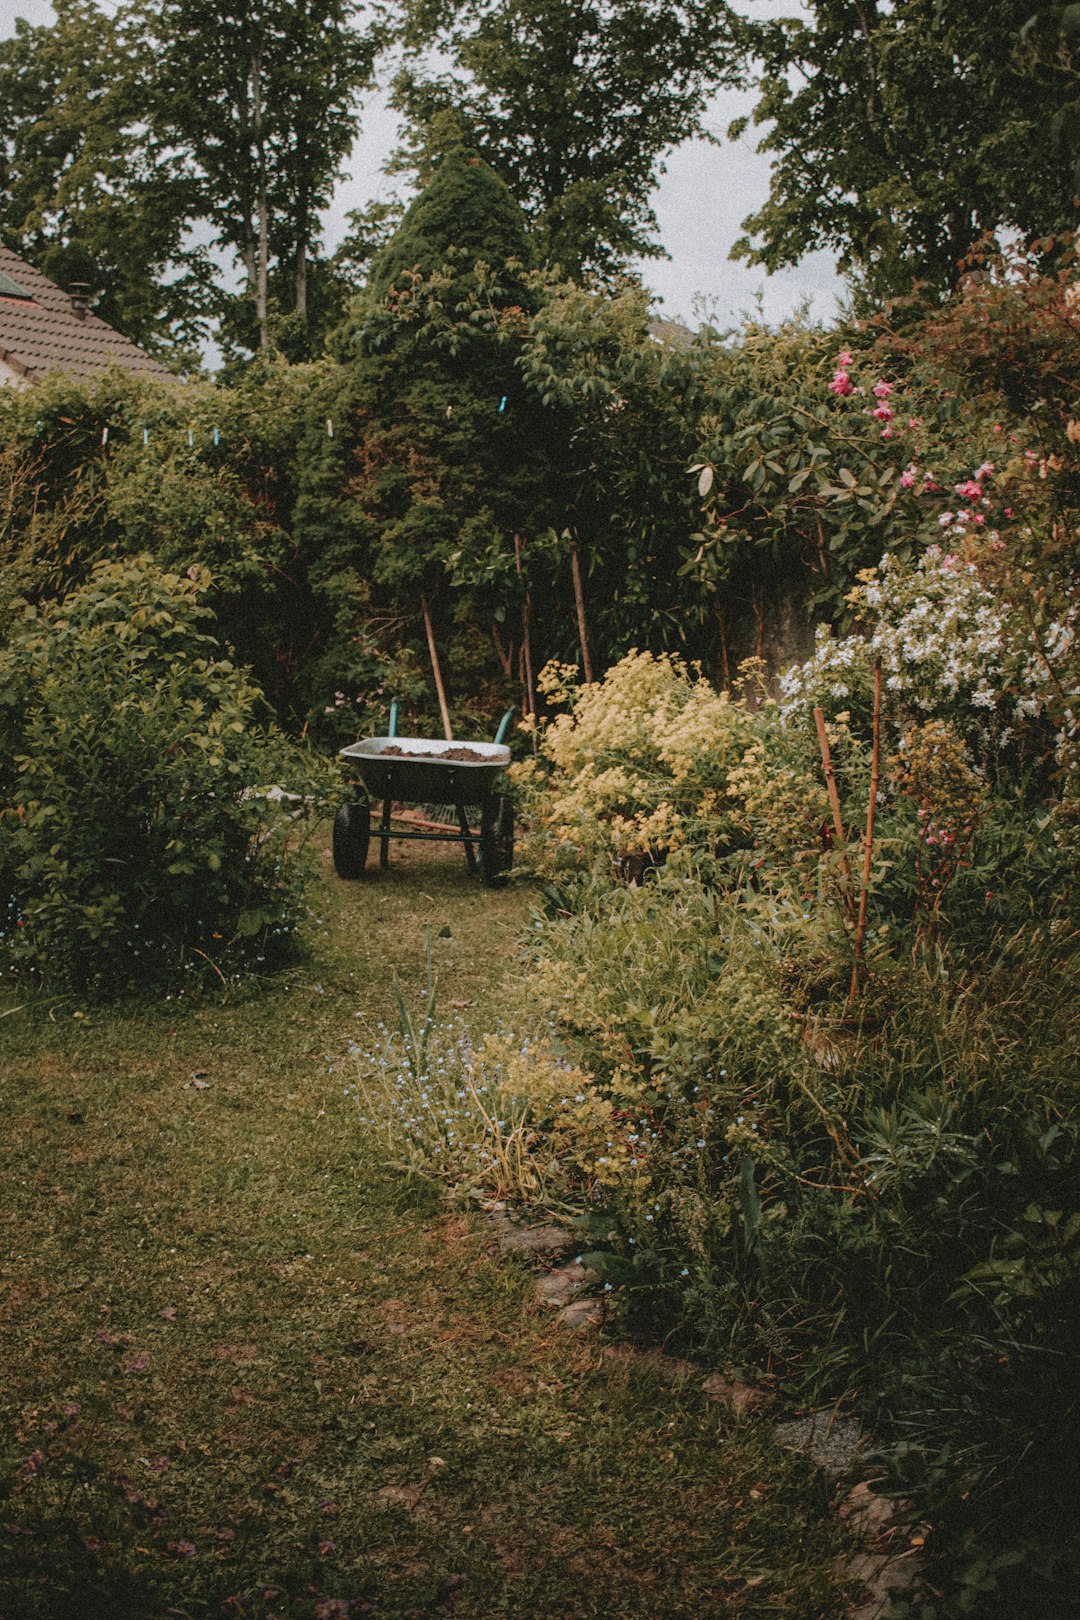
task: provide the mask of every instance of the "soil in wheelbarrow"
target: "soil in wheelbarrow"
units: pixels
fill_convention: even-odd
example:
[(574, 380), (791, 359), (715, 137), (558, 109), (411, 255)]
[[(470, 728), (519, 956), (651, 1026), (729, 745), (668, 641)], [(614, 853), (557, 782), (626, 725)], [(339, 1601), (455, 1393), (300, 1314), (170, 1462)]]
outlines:
[(421, 752), (413, 749), (407, 750), (397, 746), (390, 746), (379, 750), (378, 758), (393, 757), (400, 757), (412, 759), (427, 759), (444, 761), (492, 763), (491, 756), (462, 745), (450, 749), (427, 752)]

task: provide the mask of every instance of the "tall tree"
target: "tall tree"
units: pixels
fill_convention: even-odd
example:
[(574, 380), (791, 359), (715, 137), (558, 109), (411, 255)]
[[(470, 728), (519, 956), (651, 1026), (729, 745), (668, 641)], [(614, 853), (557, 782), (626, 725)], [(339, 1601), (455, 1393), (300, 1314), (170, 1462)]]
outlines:
[(59, 282), (87, 282), (99, 313), (135, 341), (156, 352), (193, 345), (204, 335), (211, 303), (211, 269), (205, 249), (189, 239), (188, 222), (199, 209), (200, 186), (182, 151), (164, 146), (149, 123), (147, 80), (150, 64), (144, 42), (123, 15), (102, 12), (91, 0), (55, 0), (55, 23), (35, 28), (18, 19), (13, 37), (0, 44), (0, 238)]
[(544, 257), (574, 275), (589, 267), (606, 271), (634, 255), (662, 256), (649, 198), (666, 151), (702, 130), (701, 118), (709, 90), (726, 72), (730, 34), (727, 4), (712, 0), (412, 0), (413, 37), (436, 44), (454, 60), (451, 71), (432, 75), (416, 63), (398, 75), (394, 101), (407, 117), (409, 135), (402, 165), (415, 167), (423, 180), (440, 152), (458, 142), (474, 148), (500, 174), (530, 217)]
[[(356, 613), (358, 579), (370, 579), (377, 612), (391, 616), (398, 630), (424, 622), (434, 644), (444, 644), (456, 619), (470, 625), (499, 623), (519, 594), (513, 535), (536, 510), (535, 413), (515, 366), (531, 294), (523, 268), (529, 249), (525, 220), (505, 185), (486, 164), (464, 152), (448, 153), (372, 267), (369, 283), (341, 340), (338, 395), (317, 416), (296, 519), (302, 543), (319, 553), (314, 575), (346, 616)], [(333, 441), (324, 432), (328, 414), (334, 423)], [(354, 616), (348, 633), (361, 629)]]
[(382, 7), (359, 0), (230, 0), (223, 6), (207, 0), (148, 0), (141, 13), (159, 57), (155, 121), (191, 158), (203, 182), (203, 207), (221, 246), (236, 254), (242, 268), (260, 348), (270, 345), (270, 282), (289, 292), (287, 309), (303, 324), (308, 320), (308, 271), (318, 239), (318, 214), (326, 205), (357, 130), (360, 94), (371, 81), (375, 60), (386, 38)]
[[(1037, 0), (871, 0), (806, 0), (801, 18), (736, 25), (747, 59), (759, 63), (761, 96), (752, 117), (767, 128), (759, 149), (774, 155), (769, 201), (749, 219), (735, 253), (770, 270), (795, 263), (809, 249), (829, 247), (872, 297), (902, 292), (919, 279), (943, 291), (955, 283), (957, 264), (982, 233), (1007, 226), (1033, 236), (1073, 227), (1076, 179), (1061, 152), (1062, 120), (1054, 116), (1077, 97), (1068, 28), (1059, 19), (1077, 7), (1041, 6), (1055, 26), (1052, 47), (1043, 28), (1037, 45), (1020, 37)], [(740, 134), (748, 120), (739, 120), (730, 133)]]

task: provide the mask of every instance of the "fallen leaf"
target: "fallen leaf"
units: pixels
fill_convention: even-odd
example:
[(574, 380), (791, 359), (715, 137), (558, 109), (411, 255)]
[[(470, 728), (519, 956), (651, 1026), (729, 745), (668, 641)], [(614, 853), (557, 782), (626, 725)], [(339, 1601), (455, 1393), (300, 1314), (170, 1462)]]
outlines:
[(163, 1319), (167, 1321), (174, 1321), (177, 1316), (177, 1308), (171, 1305), (167, 1305), (159, 1310), (158, 1315)]
[(213, 1352), (214, 1357), (220, 1361), (227, 1361), (238, 1366), (246, 1366), (251, 1364), (255, 1359), (258, 1353), (258, 1346), (254, 1343), (244, 1343), (236, 1345), (222, 1345), (214, 1347)]

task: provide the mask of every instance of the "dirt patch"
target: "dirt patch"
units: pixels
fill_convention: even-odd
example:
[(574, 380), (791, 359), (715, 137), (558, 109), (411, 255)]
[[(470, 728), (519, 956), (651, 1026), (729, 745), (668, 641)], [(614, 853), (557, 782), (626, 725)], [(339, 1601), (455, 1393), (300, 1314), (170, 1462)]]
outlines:
[(450, 749), (426, 752), (405, 749), (397, 746), (390, 746), (379, 750), (378, 758), (393, 757), (413, 759), (480, 763), (493, 764), (491, 756), (462, 745)]

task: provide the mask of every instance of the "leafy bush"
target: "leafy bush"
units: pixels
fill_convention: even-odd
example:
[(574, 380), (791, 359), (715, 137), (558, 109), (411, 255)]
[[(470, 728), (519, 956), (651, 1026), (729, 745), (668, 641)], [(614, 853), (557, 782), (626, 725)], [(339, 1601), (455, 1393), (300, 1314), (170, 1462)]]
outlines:
[(598, 856), (655, 858), (688, 844), (698, 851), (731, 851), (746, 843), (751, 827), (755, 769), (767, 754), (771, 759), (770, 784), (774, 796), (781, 780), (796, 788), (797, 799), (811, 791), (811, 810), (827, 810), (822, 790), (806, 778), (790, 738), (775, 726), (775, 705), (759, 711), (745, 700), (720, 693), (676, 655), (631, 651), (596, 684), (576, 686), (573, 669), (549, 664), (539, 682), (552, 705), (565, 705), (565, 711), (540, 729), (539, 758), (514, 767), (513, 775), (535, 827), (527, 848), (540, 870), (587, 864)]
[[(49, 984), (110, 993), (131, 985), (182, 986), (195, 973), (268, 965), (289, 945), (303, 913), (303, 885), (294, 802), (264, 795), (275, 783), (319, 797), (319, 774), (262, 719), (262, 697), (246, 673), (226, 658), (208, 631), (213, 615), (199, 602), (209, 577), (195, 568), (183, 577), (159, 572), (148, 558), (97, 565), (87, 583), (58, 603), (26, 607), (0, 656), (0, 772), (5, 807), (0, 822), (0, 890), (5, 902), (3, 945), (14, 968), (33, 971)], [(299, 810), (316, 807), (302, 796)]]

